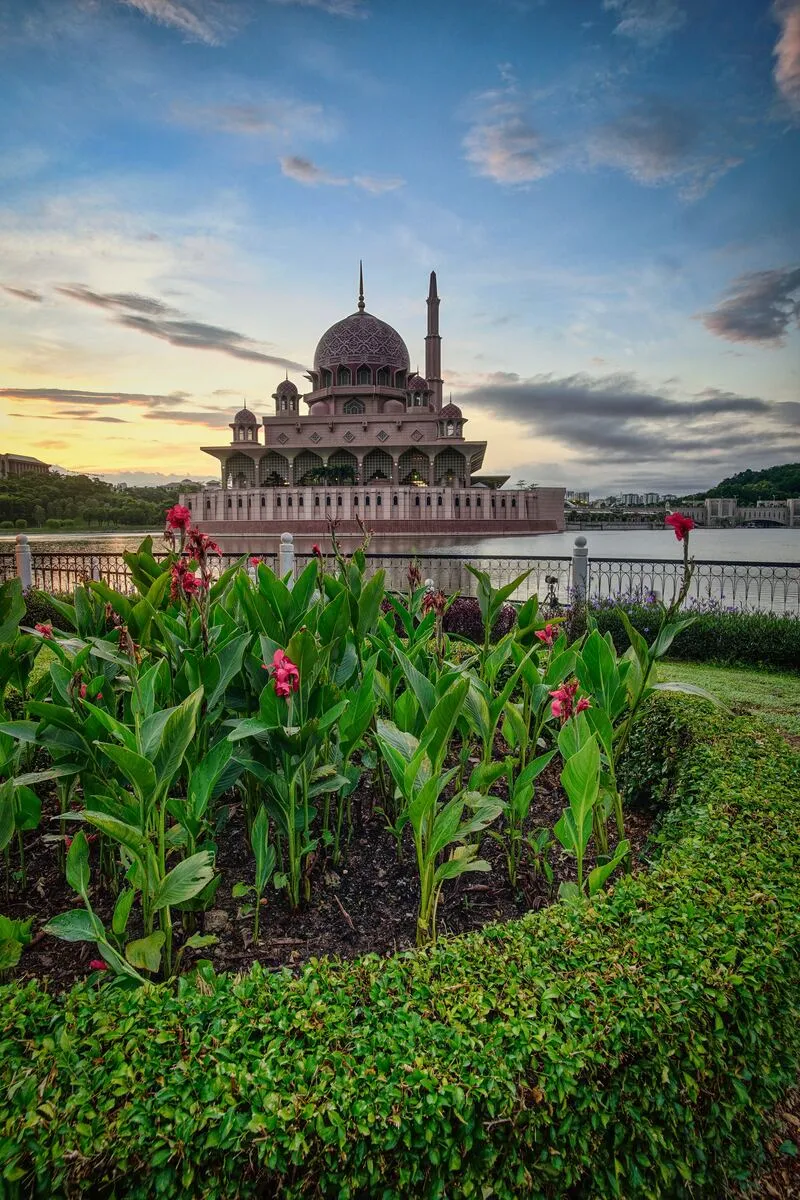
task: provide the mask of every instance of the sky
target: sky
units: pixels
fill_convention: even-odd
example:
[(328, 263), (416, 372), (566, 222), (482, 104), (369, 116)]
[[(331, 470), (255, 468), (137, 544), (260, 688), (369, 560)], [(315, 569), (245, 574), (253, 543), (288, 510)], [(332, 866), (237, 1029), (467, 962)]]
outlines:
[(695, 491), (741, 469), (800, 460), (800, 0), (409, 0), (0, 0), (0, 325), (0, 451), (35, 455), (59, 467), (129, 482), (215, 477), (217, 466), (199, 447), (228, 443), (231, 415), (244, 401), (261, 416), (275, 410), (271, 395), (287, 371), (301, 389), (321, 333), (355, 308), (359, 259), (363, 259), (367, 308), (401, 331), (415, 365), (424, 366), (425, 300), (430, 269), (438, 274), (445, 388), (469, 418), (465, 436), (489, 442), (483, 469), (534, 482), (609, 493), (622, 490)]

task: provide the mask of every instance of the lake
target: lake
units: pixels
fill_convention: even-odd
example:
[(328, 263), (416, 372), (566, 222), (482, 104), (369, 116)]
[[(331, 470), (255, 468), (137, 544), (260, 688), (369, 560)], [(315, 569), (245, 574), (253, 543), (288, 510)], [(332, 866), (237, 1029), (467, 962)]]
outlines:
[[(592, 558), (677, 559), (682, 558), (682, 546), (670, 530), (607, 530), (499, 537), (441, 537), (415, 538), (402, 535), (373, 537), (370, 552), (381, 554), (451, 554), (457, 556), (547, 557), (570, 555), (576, 536), (585, 536)], [(800, 562), (800, 529), (696, 529), (691, 536), (692, 555), (698, 560), (725, 562), (765, 562), (795, 564)], [(145, 534), (140, 533), (62, 533), (30, 535), (32, 553), (117, 553), (137, 548)], [(251, 538), (227, 535), (216, 538), (225, 553), (238, 554), (252, 550), (263, 553), (277, 551), (279, 536)], [(317, 538), (299, 535), (294, 541), (299, 552), (308, 552), (316, 539), (324, 548), (327, 540), (321, 533)], [(13, 549), (13, 536), (0, 538), (0, 552)], [(152, 533), (155, 548), (162, 548), (162, 533)], [(346, 549), (351, 549), (356, 539), (344, 537), (342, 541)]]

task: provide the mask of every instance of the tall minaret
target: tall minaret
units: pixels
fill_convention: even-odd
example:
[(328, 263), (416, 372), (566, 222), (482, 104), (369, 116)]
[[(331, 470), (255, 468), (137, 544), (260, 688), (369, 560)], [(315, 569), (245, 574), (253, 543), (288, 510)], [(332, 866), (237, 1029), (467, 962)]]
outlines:
[(427, 323), (427, 335), (425, 339), (425, 364), (426, 378), (432, 390), (435, 410), (440, 411), (442, 407), (443, 391), (443, 382), (441, 376), (441, 338), (439, 334), (439, 307), (440, 301), (438, 295), (436, 273), (432, 271), (430, 277), (430, 283), (427, 301), (428, 316)]

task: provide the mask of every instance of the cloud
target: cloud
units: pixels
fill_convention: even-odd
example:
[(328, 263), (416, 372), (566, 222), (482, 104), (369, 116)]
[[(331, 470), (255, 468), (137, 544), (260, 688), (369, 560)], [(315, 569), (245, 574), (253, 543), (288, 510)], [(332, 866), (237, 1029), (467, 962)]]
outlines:
[(103, 392), (80, 389), (0, 387), (0, 398), (12, 399), (20, 401), (38, 400), (95, 407), (110, 405), (131, 405), (137, 407), (154, 408), (179, 403), (188, 398), (187, 393), (177, 392), (167, 395), (119, 392), (115, 391)]
[(317, 141), (330, 139), (337, 131), (337, 122), (319, 105), (297, 101), (289, 97), (268, 97), (256, 103), (251, 99), (237, 98), (209, 105), (199, 105), (182, 101), (175, 103), (171, 110), (172, 118), (185, 125), (244, 137), (283, 140), (299, 137), (312, 138)]
[(734, 280), (727, 293), (714, 309), (700, 315), (705, 326), (713, 333), (730, 341), (760, 343), (775, 346), (781, 346), (794, 325), (800, 325), (800, 267), (747, 273)]
[(312, 8), (320, 10), (328, 14), (350, 19), (365, 18), (369, 15), (366, 0), (270, 0), (271, 3), (287, 6)]
[(338, 186), (346, 186), (349, 182), (347, 178), (334, 176), (307, 158), (295, 155), (280, 158), (280, 166), (283, 175), (307, 186), (331, 185)]
[(463, 141), (467, 159), (479, 174), (503, 185), (527, 184), (544, 177), (557, 168), (552, 149), (531, 122), (524, 99), (520, 96), (514, 79), (508, 68), (501, 68), (501, 75), (505, 84), (503, 88), (486, 92), (477, 98), (478, 113)]
[(189, 40), (202, 42), (212, 46), (219, 45), (233, 33), (234, 29), (230, 21), (231, 7), (205, 0), (118, 0), (123, 4), (162, 25), (176, 29), (185, 35)]
[(781, 27), (781, 33), (774, 51), (776, 61), (774, 71), (775, 82), (782, 96), (793, 110), (800, 112), (800, 0), (779, 0), (772, 10)]
[(96, 292), (83, 285), (74, 284), (58, 286), (55, 290), (66, 296), (100, 308), (122, 310), (132, 310), (152, 315), (161, 315), (176, 314), (177, 310), (154, 298), (135, 293), (127, 293), (105, 294)]
[(603, 6), (605, 10), (618, 14), (618, 22), (614, 30), (615, 34), (630, 38), (643, 48), (652, 48), (683, 26), (686, 20), (686, 12), (673, 0), (604, 0)]
[(165, 421), (172, 423), (177, 423), (206, 426), (213, 429), (226, 428), (231, 424), (231, 415), (229, 411), (223, 412), (209, 410), (191, 411), (162, 409), (149, 412), (145, 414), (146, 419)]
[(31, 289), (14, 287), (9, 285), (0, 285), (8, 294), (27, 301), (38, 303), (43, 302), (43, 296), (39, 293)]
[(235, 331), (203, 322), (177, 318), (182, 316), (179, 312), (156, 299), (135, 293), (99, 293), (79, 284), (72, 284), (56, 289), (72, 300), (115, 312), (115, 324), (168, 342), (177, 347), (206, 350), (215, 350), (243, 360), (263, 362), (290, 370), (306, 371), (306, 367), (294, 361), (257, 350), (255, 341)]
[(527, 427), (531, 437), (549, 437), (575, 453), (581, 462), (666, 463), (741, 451), (795, 453), (790, 437), (800, 451), (796, 413), (791, 405), (771, 404), (763, 399), (709, 389), (684, 398), (670, 391), (651, 388), (632, 375), (619, 373), (601, 377), (581, 374), (566, 377), (538, 376), (528, 379), (512, 376), (495, 376), (493, 381), (473, 389), (461, 397), (465, 410), (476, 409)]
[(596, 129), (588, 136), (587, 147), (590, 165), (614, 167), (621, 170), (643, 185), (656, 186), (672, 183), (679, 183), (684, 199), (695, 199), (707, 193), (720, 177), (743, 161), (719, 151), (700, 114), (653, 97), (643, 97), (619, 116)]
[(283, 175), (305, 186), (315, 187), (320, 185), (333, 186), (348, 186), (352, 184), (373, 195), (381, 195), (404, 186), (405, 180), (398, 177), (380, 177), (364, 175), (357, 175), (352, 178), (334, 175), (311, 160), (302, 156), (292, 155), (280, 158), (281, 171)]

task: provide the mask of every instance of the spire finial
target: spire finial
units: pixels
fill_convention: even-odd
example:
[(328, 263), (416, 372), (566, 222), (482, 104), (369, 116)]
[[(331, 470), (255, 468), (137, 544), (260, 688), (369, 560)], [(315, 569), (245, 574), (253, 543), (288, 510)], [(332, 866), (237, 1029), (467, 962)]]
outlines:
[(359, 260), (359, 291), (358, 308), (359, 312), (364, 312), (365, 308), (362, 260)]

